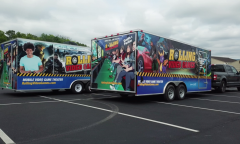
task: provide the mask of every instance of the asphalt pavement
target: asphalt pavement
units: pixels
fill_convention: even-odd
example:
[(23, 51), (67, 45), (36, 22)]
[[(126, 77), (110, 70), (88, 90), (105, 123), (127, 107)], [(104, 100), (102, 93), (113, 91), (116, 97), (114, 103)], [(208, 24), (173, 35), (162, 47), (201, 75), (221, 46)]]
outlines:
[(212, 143), (217, 144), (224, 144), (228, 143), (235, 144), (240, 144), (240, 92), (233, 88), (228, 89), (226, 93), (218, 93), (214, 91), (197, 93), (188, 93), (185, 100), (176, 100), (172, 102), (165, 102), (162, 95), (121, 98), (117, 93), (90, 93), (74, 94), (64, 91), (54, 93), (50, 91), (39, 91), (17, 92), (9, 90), (0, 90), (0, 144), (12, 143), (21, 144), (64, 144), (68, 143), (75, 144), (143, 144), (204, 144)]

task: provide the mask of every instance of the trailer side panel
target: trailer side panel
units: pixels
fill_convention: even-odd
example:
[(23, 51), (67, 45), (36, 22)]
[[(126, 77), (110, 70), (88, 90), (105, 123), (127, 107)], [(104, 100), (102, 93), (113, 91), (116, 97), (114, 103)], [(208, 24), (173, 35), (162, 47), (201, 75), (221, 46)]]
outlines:
[[(18, 39), (18, 65), (17, 82), (18, 90), (26, 90), (49, 89), (67, 89), (71, 88), (71, 85), (76, 81), (80, 81), (84, 83), (88, 83), (90, 79), (91, 59), (91, 53), (90, 49), (73, 45), (59, 44), (47, 42), (38, 41), (22, 39)], [(26, 48), (28, 47), (33, 48), (33, 58), (28, 58)], [(22, 66), (23, 70), (19, 70)], [(40, 68), (43, 67), (43, 69)]]
[(204, 91), (211, 90), (211, 68), (210, 70), (211, 62), (211, 51), (202, 49), (179, 42), (171, 40), (165, 38), (142, 32), (138, 32), (137, 45), (137, 95), (158, 94), (164, 93), (167, 84), (172, 83), (177, 86), (180, 83), (184, 83), (186, 86), (188, 92), (199, 91)]

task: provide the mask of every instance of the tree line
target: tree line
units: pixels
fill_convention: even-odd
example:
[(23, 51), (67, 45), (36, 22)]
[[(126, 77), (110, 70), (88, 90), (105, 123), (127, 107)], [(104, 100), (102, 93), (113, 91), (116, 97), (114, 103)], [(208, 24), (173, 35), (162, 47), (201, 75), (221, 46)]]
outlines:
[(21, 38), (34, 40), (38, 40), (50, 42), (63, 43), (75, 45), (87, 47), (87, 45), (71, 40), (70, 38), (59, 35), (55, 36), (51, 34), (47, 34), (43, 33), (39, 36), (38, 36), (28, 33), (27, 34), (19, 32), (15, 32), (14, 30), (9, 30), (5, 32), (1, 30), (0, 31), (0, 43), (2, 43), (9, 40), (16, 38)]

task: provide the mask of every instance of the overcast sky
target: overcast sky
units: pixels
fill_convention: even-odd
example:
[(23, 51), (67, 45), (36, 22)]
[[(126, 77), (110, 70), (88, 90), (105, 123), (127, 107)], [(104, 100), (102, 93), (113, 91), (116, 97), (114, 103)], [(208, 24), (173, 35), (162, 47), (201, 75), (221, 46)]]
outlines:
[(42, 33), (58, 35), (69, 37), (73, 40), (86, 44), (90, 47), (90, 40), (96, 37), (103, 36), (134, 29), (141, 29), (163, 36), (204, 48), (212, 50), (212, 55), (217, 56), (225, 56), (233, 58), (240, 59), (240, 0), (158, 0), (110, 0), (1, 0), (0, 7), (0, 30), (6, 31), (11, 30), (19, 31), (23, 33), (31, 33), (37, 35)]

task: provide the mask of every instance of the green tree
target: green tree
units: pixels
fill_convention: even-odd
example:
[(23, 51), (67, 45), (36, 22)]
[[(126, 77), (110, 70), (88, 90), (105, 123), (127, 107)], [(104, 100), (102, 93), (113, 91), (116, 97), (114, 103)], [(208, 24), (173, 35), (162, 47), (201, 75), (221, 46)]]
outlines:
[(1, 43), (8, 40), (9, 39), (5, 36), (4, 31), (1, 31), (0, 29), (0, 43)]
[(46, 41), (50, 42), (63, 43), (77, 44), (78, 46), (82, 46), (87, 47), (87, 45), (71, 40), (70, 38), (59, 35), (55, 36), (51, 34), (48, 34), (42, 33), (39, 37), (35, 35), (29, 33), (25, 34), (20, 32), (15, 33), (15, 31), (13, 30), (9, 30), (5, 32), (5, 35), (4, 32), (0, 30), (0, 43), (16, 38), (22, 38), (36, 40)]
[(9, 30), (4, 33), (8, 36), (9, 41), (10, 40), (14, 38), (16, 38), (15, 31), (13, 30)]

